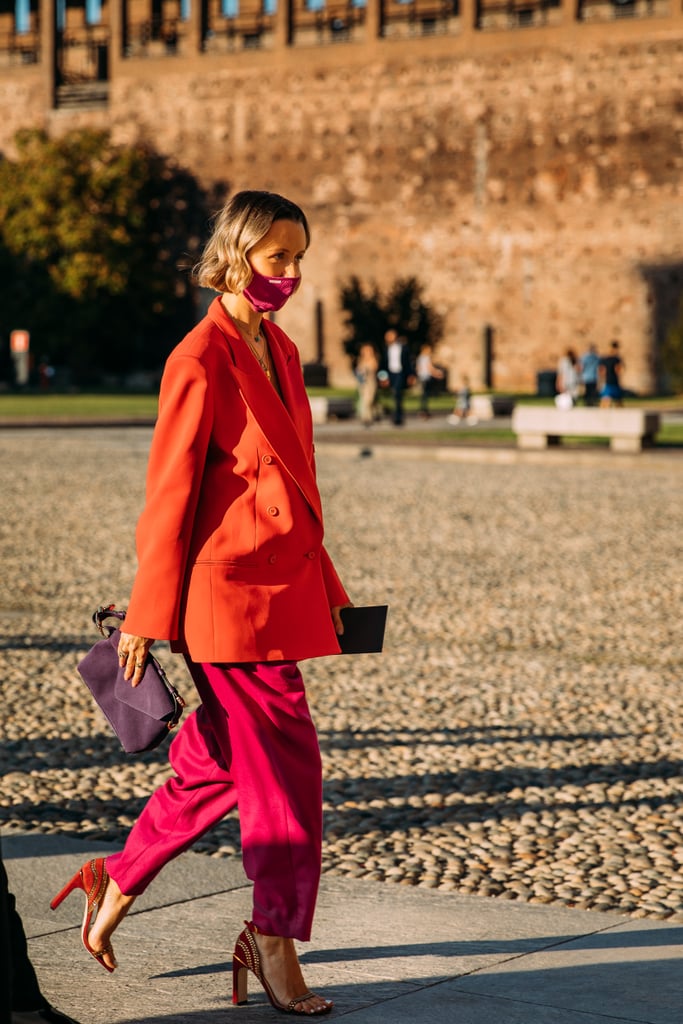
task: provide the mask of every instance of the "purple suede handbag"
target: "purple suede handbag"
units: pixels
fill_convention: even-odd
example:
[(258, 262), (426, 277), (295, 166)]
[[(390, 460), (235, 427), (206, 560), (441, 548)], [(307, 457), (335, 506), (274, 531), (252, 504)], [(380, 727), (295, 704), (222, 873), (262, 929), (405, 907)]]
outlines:
[(137, 687), (133, 688), (130, 682), (124, 679), (124, 669), (119, 665), (118, 648), (120, 629), (103, 623), (107, 618), (123, 621), (126, 613), (111, 606), (98, 608), (92, 619), (104, 638), (95, 644), (77, 666), (78, 671), (127, 753), (135, 753), (156, 748), (179, 722), (185, 702), (168, 680), (160, 664), (152, 655), (148, 655), (143, 678)]

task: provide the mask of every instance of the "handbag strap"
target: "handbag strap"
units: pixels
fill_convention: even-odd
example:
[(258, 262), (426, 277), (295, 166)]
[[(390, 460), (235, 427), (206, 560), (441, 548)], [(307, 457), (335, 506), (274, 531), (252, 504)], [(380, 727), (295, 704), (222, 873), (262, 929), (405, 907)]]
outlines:
[(124, 610), (117, 610), (114, 604), (107, 606), (100, 606), (93, 615), (92, 619), (99, 633), (106, 638), (110, 637), (115, 630), (115, 626), (105, 626), (103, 621), (109, 618), (113, 618), (124, 621), (126, 613)]

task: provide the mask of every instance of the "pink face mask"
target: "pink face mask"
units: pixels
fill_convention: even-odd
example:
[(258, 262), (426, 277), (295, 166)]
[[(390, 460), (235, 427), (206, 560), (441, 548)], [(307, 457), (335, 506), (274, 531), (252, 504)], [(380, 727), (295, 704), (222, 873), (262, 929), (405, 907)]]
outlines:
[(259, 312), (269, 312), (281, 309), (297, 288), (300, 282), (301, 277), (268, 277), (261, 274), (252, 268), (253, 276), (248, 286), (242, 292), (254, 309)]

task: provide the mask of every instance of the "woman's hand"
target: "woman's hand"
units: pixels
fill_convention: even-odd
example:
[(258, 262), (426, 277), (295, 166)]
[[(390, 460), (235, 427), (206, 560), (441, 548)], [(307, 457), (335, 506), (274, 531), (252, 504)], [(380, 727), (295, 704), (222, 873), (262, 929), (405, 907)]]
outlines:
[(131, 681), (133, 687), (137, 686), (142, 679), (148, 654), (154, 640), (121, 632), (118, 647), (118, 654), (121, 666), (125, 667), (124, 678)]
[(344, 631), (344, 628), (341, 616), (341, 609), (349, 607), (353, 607), (353, 603), (349, 602), (341, 606), (335, 606), (331, 608), (331, 613), (335, 630), (338, 635), (343, 635)]

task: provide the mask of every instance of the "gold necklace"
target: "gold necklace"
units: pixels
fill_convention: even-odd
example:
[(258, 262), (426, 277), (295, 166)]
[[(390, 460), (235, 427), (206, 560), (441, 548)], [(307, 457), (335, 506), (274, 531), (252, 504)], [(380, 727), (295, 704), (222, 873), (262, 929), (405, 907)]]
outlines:
[(254, 340), (262, 340), (264, 343), (264, 347), (263, 356), (260, 356), (249, 338), (246, 339), (248, 346), (269, 381), (271, 380), (271, 372), (268, 363), (268, 351), (265, 339), (259, 331)]
[[(250, 336), (241, 322), (236, 319), (228, 309), (228, 314), (239, 332), (246, 342), (252, 354), (258, 363), (268, 380), (271, 381), (272, 377), (269, 365), (269, 355), (266, 337), (262, 334), (260, 326), (255, 336)], [(263, 342), (264, 347), (262, 357), (258, 352), (256, 346), (259, 342)]]

